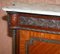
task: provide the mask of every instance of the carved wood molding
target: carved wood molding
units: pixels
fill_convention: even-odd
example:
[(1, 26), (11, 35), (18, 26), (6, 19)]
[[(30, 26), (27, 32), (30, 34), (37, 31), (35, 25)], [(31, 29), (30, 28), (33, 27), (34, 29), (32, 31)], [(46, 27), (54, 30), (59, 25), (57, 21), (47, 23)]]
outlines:
[(60, 44), (60, 41), (56, 40), (52, 40), (41, 38), (35, 38), (31, 37), (28, 41), (27, 40), (25, 45), (26, 53), (24, 54), (28, 54), (28, 45), (33, 45), (33, 41), (38, 41), (48, 43)]
[(32, 15), (34, 14), (30, 15), (32, 14), (28, 15), (30, 14), (24, 14), (26, 15), (22, 14), (21, 15), (19, 18), (19, 24), (21, 28), (26, 28), (24, 29), (29, 28), (31, 30), (35, 30), (33, 31), (37, 30), (35, 31), (39, 30), (43, 32), (51, 33), (56, 34), (60, 34), (60, 18), (55, 16), (47, 16), (39, 15), (41, 16), (37, 15)]
[(20, 24), (26, 25), (37, 26), (46, 27), (51, 28), (55, 28), (60, 29), (60, 20), (53, 20), (52, 18), (52, 20), (40, 18), (36, 18), (32, 17), (28, 18), (29, 17), (20, 16)]
[(24, 13), (20, 13), (14, 12), (10, 13), (8, 12), (10, 18), (8, 19), (10, 19), (9, 22), (9, 27), (12, 29), (24, 29), (22, 28), (28, 29), (29, 27), (29, 30), (39, 31), (42, 32), (40, 31), (44, 32), (56, 34), (60, 34), (60, 17), (55, 16), (41, 15), (34, 14)]

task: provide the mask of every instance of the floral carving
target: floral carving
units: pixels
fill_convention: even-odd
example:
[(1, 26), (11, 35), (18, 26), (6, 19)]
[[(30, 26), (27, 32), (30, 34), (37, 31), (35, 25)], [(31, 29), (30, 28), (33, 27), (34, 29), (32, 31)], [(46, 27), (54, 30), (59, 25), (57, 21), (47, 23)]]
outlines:
[(52, 18), (52, 20), (40, 18), (29, 17), (29, 18), (24, 16), (20, 16), (20, 24), (27, 25), (39, 26), (43, 27), (56, 28), (60, 29), (60, 21), (58, 20), (53, 20)]

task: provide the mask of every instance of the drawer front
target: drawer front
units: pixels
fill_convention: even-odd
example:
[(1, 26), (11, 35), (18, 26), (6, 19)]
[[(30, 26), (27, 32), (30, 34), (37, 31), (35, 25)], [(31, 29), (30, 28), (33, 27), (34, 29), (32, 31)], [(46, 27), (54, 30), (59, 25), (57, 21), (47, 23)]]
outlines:
[[(25, 30), (18, 30), (19, 35), (15, 37), (17, 37), (17, 39), (16, 40), (18, 44), (17, 46), (18, 46), (16, 50), (18, 53), (17, 54), (38, 54), (36, 53), (41, 54), (60, 54), (60, 43), (59, 39), (60, 41), (60, 36), (58, 35), (45, 33), (38, 32)], [(18, 52), (18, 51), (19, 51), (20, 52)]]

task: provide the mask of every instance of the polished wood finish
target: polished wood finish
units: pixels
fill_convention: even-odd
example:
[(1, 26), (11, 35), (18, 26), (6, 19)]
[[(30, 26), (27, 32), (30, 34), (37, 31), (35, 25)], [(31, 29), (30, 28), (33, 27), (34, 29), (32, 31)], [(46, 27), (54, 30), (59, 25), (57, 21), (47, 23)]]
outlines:
[(25, 28), (29, 28), (33, 29), (42, 30), (51, 31), (60, 32), (60, 29), (52, 28), (45, 27), (35, 26), (25, 25), (21, 25), (20, 23), (20, 27)]
[[(39, 38), (51, 39), (56, 40), (60, 40), (60, 35), (57, 35), (45, 33), (37, 32), (24, 30), (19, 30), (19, 31), (20, 36), (19, 34), (20, 38), (18, 39), (19, 41), (19, 54), (26, 54), (25, 50), (26, 51), (25, 45), (28, 40), (32, 37)], [(28, 44), (29, 48), (28, 49), (28, 54), (38, 54), (36, 53), (41, 54), (46, 54), (44, 53), (49, 54), (59, 54), (60, 52), (60, 44), (48, 43), (37, 41), (33, 41), (32, 45)]]
[[(35, 31), (27, 30), (20, 29), (20, 26), (22, 28), (26, 28), (35, 29), (42, 30), (51, 31), (60, 32), (60, 29), (53, 28), (49, 28), (45, 27), (43, 28), (39, 26), (35, 26), (23, 25), (19, 24), (19, 19), (20, 21), (19, 17), (21, 16), (25, 16), (29, 18), (30, 17), (38, 18), (42, 18), (52, 20), (52, 19), (56, 20), (60, 20), (60, 17), (54, 16), (40, 15), (35, 14), (31, 14), (27, 13), (28, 14), (22, 13), (18, 13), (14, 12), (16, 13), (8, 13), (10, 18), (8, 19), (10, 19), (9, 23), (10, 21), (9, 26), (10, 31), (11, 30), (16, 30), (16, 35), (14, 33), (15, 32), (11, 31), (12, 35), (13, 33), (14, 35), (11, 36), (16, 36), (15, 38), (14, 41), (15, 39), (15, 54), (27, 54), (26, 51), (26, 42), (28, 42), (29, 41), (31, 37), (38, 38), (42, 38), (50, 40), (56, 40), (60, 41), (60, 35), (58, 34), (52, 34), (40, 32)], [(52, 43), (47, 43), (39, 41), (34, 40), (32, 44), (28, 44), (28, 54), (60, 54), (60, 44)], [(13, 51), (14, 51), (14, 50), (13, 49)]]
[(19, 14), (17, 13), (13, 13), (15, 14), (9, 14), (10, 18), (10, 26), (13, 27), (14, 27), (18, 26), (18, 22)]
[(32, 26), (28, 25), (23, 25), (19, 24), (20, 19), (19, 18), (20, 16), (24, 16), (30, 18), (28, 17), (40, 18), (52, 20), (52, 19), (55, 20), (60, 20), (60, 17), (54, 16), (42, 15), (33, 14), (21, 13), (13, 13), (15, 14), (10, 14), (10, 26), (11, 28), (16, 27), (23, 27), (27, 28), (36, 29), (42, 30), (51, 31), (60, 32), (60, 29), (56, 28), (51, 28), (38, 26), (34, 26), (30, 25)]
[(41, 42), (38, 41), (34, 41), (32, 45), (29, 45), (28, 54), (60, 54), (60, 44), (54, 44)]
[(60, 20), (60, 17), (58, 16), (57, 16), (45, 15), (36, 14), (24, 13), (17, 13), (21, 16), (24, 16), (30, 18), (30, 17), (39, 18), (47, 19), (52, 20), (52, 19), (55, 20)]

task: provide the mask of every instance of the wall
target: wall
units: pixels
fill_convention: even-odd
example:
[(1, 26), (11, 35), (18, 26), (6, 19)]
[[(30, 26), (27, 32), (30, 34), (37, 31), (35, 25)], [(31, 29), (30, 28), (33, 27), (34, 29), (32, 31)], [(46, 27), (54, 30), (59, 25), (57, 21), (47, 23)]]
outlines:
[[(14, 0), (3, 0), (5, 1), (1, 0), (0, 1), (0, 54), (12, 54), (12, 38), (7, 35), (8, 34), (7, 31), (7, 22), (2, 19), (5, 14), (6, 16), (6, 12), (2, 11), (1, 8), (5, 6), (9, 6), (10, 5), (11, 7)], [(31, 3), (40, 3), (53, 4), (60, 5), (60, 0), (37, 0), (39, 1), (35, 0), (16, 0), (16, 2), (21, 2), (28, 3), (26, 2)]]
[(1, 7), (6, 6), (6, 2), (8, 1), (4, 0), (6, 1), (0, 0), (0, 50), (0, 54), (12, 54), (12, 38), (7, 35), (8, 34), (7, 31), (7, 22), (2, 19), (4, 15), (5, 17), (6, 13), (5, 12), (1, 10)]

